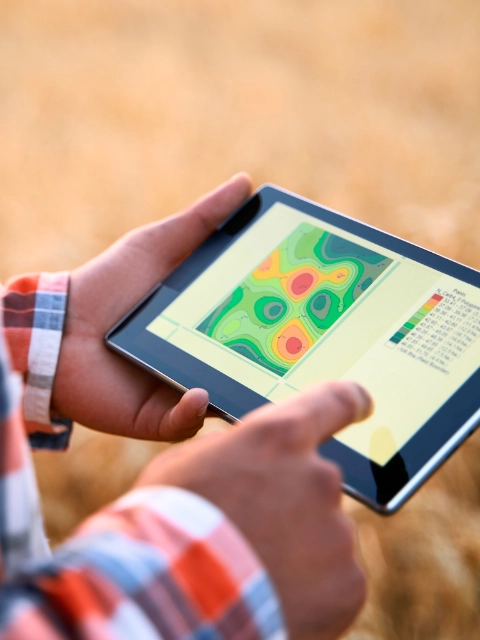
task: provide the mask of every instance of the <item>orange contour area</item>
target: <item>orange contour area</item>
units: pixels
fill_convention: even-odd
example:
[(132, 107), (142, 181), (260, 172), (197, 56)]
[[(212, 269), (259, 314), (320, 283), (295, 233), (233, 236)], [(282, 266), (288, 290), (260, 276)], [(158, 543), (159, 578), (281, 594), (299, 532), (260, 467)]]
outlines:
[(329, 282), (335, 285), (340, 285), (350, 276), (350, 270), (346, 267), (341, 267), (330, 273), (326, 274), (319, 270), (312, 267), (304, 267), (288, 273), (288, 280), (281, 279), (282, 287), (292, 300), (299, 301), (312, 291), (317, 285), (325, 282)]
[(265, 261), (252, 273), (253, 277), (259, 280), (265, 280), (277, 277), (278, 279), (281, 275), (280, 266), (280, 254), (279, 249), (276, 249), (271, 255), (267, 257)]
[(286, 323), (273, 338), (272, 343), (272, 347), (274, 354), (281, 360), (290, 363), (298, 361), (311, 347), (314, 343), (301, 321), (295, 318)]

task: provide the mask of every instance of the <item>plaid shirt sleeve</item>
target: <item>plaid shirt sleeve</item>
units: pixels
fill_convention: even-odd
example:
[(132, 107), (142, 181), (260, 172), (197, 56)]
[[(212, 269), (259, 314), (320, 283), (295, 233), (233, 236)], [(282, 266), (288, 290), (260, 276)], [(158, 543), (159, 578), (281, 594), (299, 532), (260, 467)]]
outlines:
[(265, 571), (243, 538), (215, 506), (192, 493), (173, 487), (153, 487), (134, 491), (86, 522), (75, 537), (58, 550), (51, 560), (33, 565), (12, 582), (4, 597), (3, 622), (6, 636), (1, 636), (2, 606), (0, 599), (0, 638), (26, 638), (22, 633), (27, 628), (30, 636), (50, 640), (68, 637), (83, 639), (153, 640), (196, 639), (281, 640), (286, 635), (277, 597)]
[(0, 314), (0, 585), (4, 578), (12, 575), (19, 564), (25, 560), (49, 557), (50, 552), (44, 533), (36, 484), (25, 435), (21, 414), (18, 408), (22, 392), (22, 383), (19, 375), (11, 372), (3, 334)]
[(69, 280), (66, 273), (47, 274), (47, 273), (23, 276), (10, 280), (3, 292), (3, 321), (5, 334), (12, 361), (12, 368), (23, 376), (24, 390), (22, 407), (24, 423), (30, 438), (30, 443), (33, 448), (64, 449), (67, 447), (72, 426), (70, 421), (53, 414), (50, 407), (52, 387), (58, 359), (66, 309), (68, 284)]

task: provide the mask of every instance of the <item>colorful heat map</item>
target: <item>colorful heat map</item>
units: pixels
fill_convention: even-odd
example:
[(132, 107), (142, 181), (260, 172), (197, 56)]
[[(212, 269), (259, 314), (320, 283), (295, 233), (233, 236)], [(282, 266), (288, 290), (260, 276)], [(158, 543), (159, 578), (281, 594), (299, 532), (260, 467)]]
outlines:
[(392, 260), (373, 251), (307, 223), (302, 223), (223, 301), (195, 329), (280, 376), (284, 376), (307, 352), (342, 316), (388, 266)]

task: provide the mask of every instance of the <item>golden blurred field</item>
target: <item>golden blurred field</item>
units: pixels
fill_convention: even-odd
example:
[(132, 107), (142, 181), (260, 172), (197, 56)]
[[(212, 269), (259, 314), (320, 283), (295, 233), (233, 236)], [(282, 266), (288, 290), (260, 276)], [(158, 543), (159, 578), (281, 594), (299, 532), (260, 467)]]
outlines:
[[(82, 0), (4, 0), (0, 6), (0, 279), (22, 271), (70, 269), (93, 257), (126, 230), (176, 211), (238, 170), (249, 170), (256, 184), (273, 182), (480, 269), (480, 4), (477, 0), (388, 2), (380, 0), (215, 1), (211, 0)], [(362, 616), (346, 637), (350, 640), (470, 640), (480, 635), (480, 436), (473, 437), (399, 514), (386, 521), (349, 500), (344, 502), (358, 524), (359, 546), (370, 577), (370, 598)], [(62, 539), (81, 518), (119, 494), (160, 446), (97, 435), (78, 427), (69, 453), (36, 455), (48, 529), (54, 542)]]

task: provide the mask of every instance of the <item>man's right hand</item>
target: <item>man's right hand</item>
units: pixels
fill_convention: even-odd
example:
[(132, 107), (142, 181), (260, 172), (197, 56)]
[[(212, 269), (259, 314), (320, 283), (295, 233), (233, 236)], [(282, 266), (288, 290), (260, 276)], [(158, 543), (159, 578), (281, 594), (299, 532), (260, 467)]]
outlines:
[(247, 415), (242, 425), (224, 433), (214, 434), (170, 450), (154, 459), (138, 479), (137, 486), (156, 485), (173, 485), (195, 492), (217, 505), (237, 526), (250, 542), (267, 568), (279, 595), (291, 637), (306, 640), (329, 640), (338, 637), (352, 622), (364, 602), (366, 591), (365, 577), (354, 557), (354, 535), (352, 525), (340, 509), (341, 476), (337, 467), (319, 456), (316, 451), (318, 445), (349, 424), (366, 418), (372, 410), (372, 401), (363, 389), (353, 382), (333, 382), (317, 386), (280, 405), (267, 405)]

